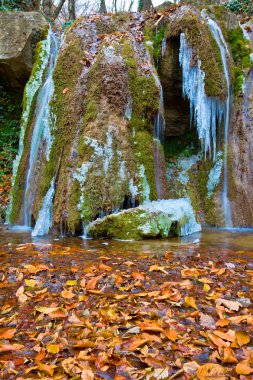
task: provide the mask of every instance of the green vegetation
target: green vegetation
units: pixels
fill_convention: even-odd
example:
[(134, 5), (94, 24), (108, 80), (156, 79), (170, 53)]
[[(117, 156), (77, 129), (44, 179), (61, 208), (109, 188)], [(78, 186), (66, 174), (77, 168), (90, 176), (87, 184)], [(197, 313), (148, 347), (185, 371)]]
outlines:
[(0, 153), (1, 151), (0, 160), (0, 179), (3, 175), (12, 173), (12, 164), (15, 157), (18, 151), (18, 146), (20, 127), (20, 122), (22, 110), (22, 90), (18, 91), (10, 90), (3, 86), (0, 86)]
[(253, 15), (253, 5), (252, 0), (230, 0), (225, 6), (230, 10), (237, 13), (241, 14), (244, 16), (249, 16), (249, 17)]
[(243, 32), (239, 26), (235, 29), (228, 31), (228, 40), (230, 44), (234, 63), (234, 75), (235, 79), (234, 84), (234, 94), (236, 95), (242, 90), (242, 86), (244, 81), (244, 74), (243, 70), (253, 67), (253, 63), (250, 56), (251, 52), (252, 52), (250, 48), (249, 43), (244, 37)]

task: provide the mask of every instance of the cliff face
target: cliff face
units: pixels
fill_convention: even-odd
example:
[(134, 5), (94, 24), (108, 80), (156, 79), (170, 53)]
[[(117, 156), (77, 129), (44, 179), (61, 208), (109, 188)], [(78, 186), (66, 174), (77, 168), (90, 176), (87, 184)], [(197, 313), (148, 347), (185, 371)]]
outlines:
[[(19, 154), (15, 162), (11, 203), (9, 210), (9, 222), (14, 223), (30, 223), (39, 234), (63, 230), (70, 233), (80, 233), (84, 226), (98, 218), (162, 198), (189, 198), (199, 221), (222, 226), (223, 220), (221, 206), (223, 133), (221, 120), (224, 115), (224, 103), (228, 95), (221, 51), (209, 28), (207, 16), (192, 6), (178, 6), (173, 6), (157, 14), (122, 14), (94, 16), (77, 20), (65, 33), (61, 40), (50, 32), (37, 48), (37, 60), (25, 91)], [(220, 24), (225, 37), (229, 28), (234, 28), (230, 17), (224, 17)], [(232, 58), (228, 58), (231, 83), (234, 79)], [(214, 19), (217, 8), (205, 10)], [(157, 134), (164, 121), (166, 125), (164, 133)], [(195, 78), (191, 92), (187, 83)], [(48, 99), (43, 107), (40, 99)]]
[[(233, 185), (231, 191), (233, 223), (236, 226), (248, 227), (253, 225), (253, 207), (252, 203), (253, 197), (253, 170), (252, 166), (253, 154), (253, 133), (252, 129), (253, 123), (253, 67), (249, 70), (245, 70), (245, 80), (243, 90), (239, 95), (235, 104), (231, 126), (230, 143), (231, 180)], [(244, 32), (247, 39), (248, 45), (253, 46), (253, 23), (248, 23), (245, 27), (248, 33)]]

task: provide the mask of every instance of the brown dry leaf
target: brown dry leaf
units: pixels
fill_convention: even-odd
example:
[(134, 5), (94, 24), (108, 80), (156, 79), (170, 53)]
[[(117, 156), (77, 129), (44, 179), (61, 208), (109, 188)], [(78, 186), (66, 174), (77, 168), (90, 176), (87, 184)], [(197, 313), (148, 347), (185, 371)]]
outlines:
[(83, 380), (93, 380), (94, 378), (94, 373), (91, 367), (87, 365), (82, 365), (82, 369), (81, 378)]
[(149, 272), (158, 271), (159, 271), (166, 274), (166, 275), (168, 274), (166, 270), (164, 269), (165, 268), (156, 264), (155, 264), (151, 266), (150, 265)]
[(61, 297), (62, 297), (66, 299), (71, 299), (75, 297), (75, 294), (72, 293), (71, 288), (70, 290), (64, 289), (61, 293)]
[(1, 344), (0, 347), (0, 352), (14, 351), (18, 351), (22, 349), (23, 347), (24, 349), (24, 346), (20, 344), (15, 343), (13, 344)]
[(39, 370), (47, 373), (48, 375), (53, 376), (54, 372), (54, 368), (57, 366), (54, 365), (50, 365), (39, 362), (38, 363), (38, 368)]
[(176, 341), (177, 337), (177, 331), (173, 329), (167, 328), (169, 329), (165, 329), (165, 331), (164, 331), (167, 338), (174, 342)]
[(145, 277), (142, 273), (138, 272), (134, 272), (131, 274), (133, 278), (141, 281), (145, 279)]
[(223, 353), (223, 357), (221, 357), (221, 359), (224, 363), (235, 364), (233, 363), (238, 363), (238, 361), (234, 352), (232, 348), (228, 347), (225, 347)]
[(252, 373), (253, 373), (253, 368), (250, 367), (248, 360), (245, 360), (241, 361), (241, 362), (237, 364), (236, 369), (236, 373), (242, 375), (248, 375)]
[(227, 347), (229, 344), (217, 336), (212, 333), (207, 333), (208, 338), (210, 339), (212, 343), (216, 345), (218, 347)]
[(141, 331), (148, 331), (159, 332), (163, 332), (164, 330), (157, 322), (153, 321), (144, 321), (139, 324)]
[(200, 325), (204, 327), (215, 328), (215, 321), (211, 316), (201, 313), (200, 314)]
[(24, 293), (24, 286), (22, 286), (17, 290), (16, 295), (17, 296), (20, 303), (23, 303), (27, 301), (28, 299), (27, 295), (25, 294)]
[(69, 89), (68, 88), (64, 88), (62, 92), (62, 94), (66, 94), (67, 93)]
[(181, 276), (184, 277), (197, 277), (201, 274), (200, 273), (197, 269), (193, 268), (189, 268), (181, 270)]
[(223, 305), (228, 309), (232, 311), (238, 311), (241, 306), (242, 308), (242, 304), (241, 303), (237, 301), (233, 301), (220, 298), (219, 298), (216, 300), (216, 304), (220, 306), (221, 305)]
[(133, 338), (132, 338), (124, 344), (124, 347), (129, 351), (133, 351), (135, 350), (147, 342), (148, 340), (147, 338), (139, 337), (135, 337)]
[(250, 314), (246, 315), (242, 315), (230, 317), (228, 318), (229, 322), (238, 323), (240, 323), (245, 320), (249, 317), (250, 317)]
[(0, 328), (0, 339), (9, 339), (13, 338), (14, 334), (15, 334), (16, 330), (15, 328), (7, 328), (3, 327), (5, 328)]
[(218, 364), (208, 363), (201, 366), (197, 369), (197, 376), (199, 380), (225, 380), (227, 379), (226, 375), (227, 371), (226, 368), (225, 368)]
[(68, 315), (66, 311), (65, 310), (57, 309), (57, 310), (52, 312), (47, 315), (51, 316), (49, 317), (53, 319), (58, 318), (64, 318), (68, 317)]
[(185, 373), (190, 374), (196, 374), (197, 369), (199, 368), (199, 364), (197, 362), (193, 361), (192, 362), (188, 362), (183, 364), (183, 369)]
[(87, 283), (86, 288), (91, 290), (95, 289), (95, 288), (97, 284), (97, 283), (101, 277), (102, 276), (97, 276), (93, 278)]
[(198, 310), (198, 307), (197, 307), (195, 299), (192, 297), (185, 297), (185, 301), (186, 305), (193, 308)]
[(235, 335), (238, 345), (241, 347), (249, 343), (250, 341), (250, 337), (248, 333), (244, 331), (236, 331)]
[(108, 266), (104, 264), (100, 264), (98, 268), (98, 269), (108, 272), (112, 270), (112, 267)]
[(235, 338), (235, 332), (233, 330), (229, 330), (227, 331), (229, 332), (225, 333), (219, 330), (215, 330), (214, 333), (214, 334), (223, 339), (228, 341), (233, 342)]

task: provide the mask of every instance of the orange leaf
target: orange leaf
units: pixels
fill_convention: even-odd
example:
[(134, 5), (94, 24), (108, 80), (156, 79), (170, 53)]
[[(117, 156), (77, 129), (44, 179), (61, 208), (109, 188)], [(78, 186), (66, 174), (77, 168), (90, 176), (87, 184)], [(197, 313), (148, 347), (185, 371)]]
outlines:
[(236, 331), (235, 335), (237, 342), (240, 347), (245, 345), (250, 342), (250, 337), (248, 333), (244, 331)]
[(101, 270), (106, 271), (108, 272), (112, 270), (112, 268), (111, 267), (104, 264), (100, 264), (98, 268)]
[(199, 380), (225, 380), (227, 379), (226, 375), (227, 369), (218, 364), (208, 363), (201, 366), (197, 369), (197, 375)]
[(223, 339), (228, 341), (233, 342), (235, 338), (235, 332), (232, 330), (230, 330), (226, 333), (223, 332), (219, 330), (215, 330), (214, 333), (214, 334)]
[(248, 374), (253, 373), (253, 369), (250, 366), (247, 360), (245, 360), (241, 361), (241, 362), (237, 364), (236, 369), (237, 374), (246, 375), (250, 375)]
[(21, 349), (25, 347), (23, 345), (14, 343), (15, 344), (1, 344), (0, 347), (0, 352), (15, 351), (21, 350)]
[(225, 341), (215, 335), (211, 333), (207, 333), (208, 338), (218, 347), (227, 347), (228, 345)]
[(176, 341), (177, 337), (177, 332), (176, 330), (167, 328), (165, 331), (165, 334), (167, 338), (174, 342)]
[(35, 356), (35, 361), (40, 361), (44, 359), (45, 355), (45, 350), (43, 347), (40, 352)]
[(65, 298), (66, 299), (71, 299), (75, 297), (75, 293), (74, 295), (71, 290), (64, 289), (61, 293), (61, 297)]
[(0, 328), (0, 339), (9, 339), (13, 338), (14, 334), (15, 334), (16, 330), (15, 328)]
[(47, 314), (51, 317), (50, 318), (54, 319), (57, 318), (65, 318), (69, 315), (64, 311), (59, 309), (58, 310), (51, 312), (53, 313)]
[(86, 288), (89, 289), (95, 289), (96, 286), (98, 281), (101, 277), (102, 276), (97, 276), (93, 278), (92, 278), (87, 284)]
[(150, 331), (157, 332), (161, 332), (165, 331), (163, 329), (157, 322), (153, 321), (145, 321), (139, 324), (139, 325), (142, 331)]
[(136, 349), (144, 344), (149, 340), (145, 338), (141, 338), (135, 337), (125, 343), (124, 346), (128, 351), (132, 351), (136, 350)]
[(53, 376), (54, 372), (55, 365), (54, 367), (54, 365), (50, 365), (44, 364), (40, 362), (38, 362), (38, 369), (41, 371), (45, 372), (51, 376)]
[(139, 272), (134, 272), (131, 274), (134, 279), (141, 280), (141, 281), (145, 279), (145, 276)]
[(66, 94), (68, 92), (68, 88), (64, 88), (62, 92), (64, 94)]
[(232, 363), (230, 364), (238, 363), (238, 361), (232, 348), (228, 347), (226, 347), (224, 348), (223, 357), (221, 358), (224, 363), (230, 363), (228, 364)]
[(181, 270), (181, 276), (184, 277), (198, 277), (200, 274), (198, 270), (194, 268), (190, 269), (191, 268), (189, 268)]

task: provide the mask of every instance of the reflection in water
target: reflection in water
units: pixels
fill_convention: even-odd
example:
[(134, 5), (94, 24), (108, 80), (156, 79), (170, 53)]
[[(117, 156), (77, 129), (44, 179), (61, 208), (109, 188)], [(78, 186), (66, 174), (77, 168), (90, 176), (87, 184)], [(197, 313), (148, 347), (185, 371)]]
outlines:
[(83, 254), (83, 250), (87, 252), (103, 253), (106, 255), (121, 255), (125, 256), (149, 254), (160, 254), (170, 250), (174, 253), (195, 254), (209, 252), (209, 254), (230, 253), (253, 254), (253, 229), (205, 229), (201, 232), (197, 233), (181, 238), (172, 238), (168, 240), (151, 240), (131, 241), (107, 240), (84, 240), (80, 237), (66, 237), (62, 239), (55, 239), (52, 237), (31, 237), (31, 231), (23, 229), (3, 226), (0, 230), (0, 246), (2, 249), (7, 246), (19, 244), (32, 243), (37, 247), (44, 246), (72, 247)]

